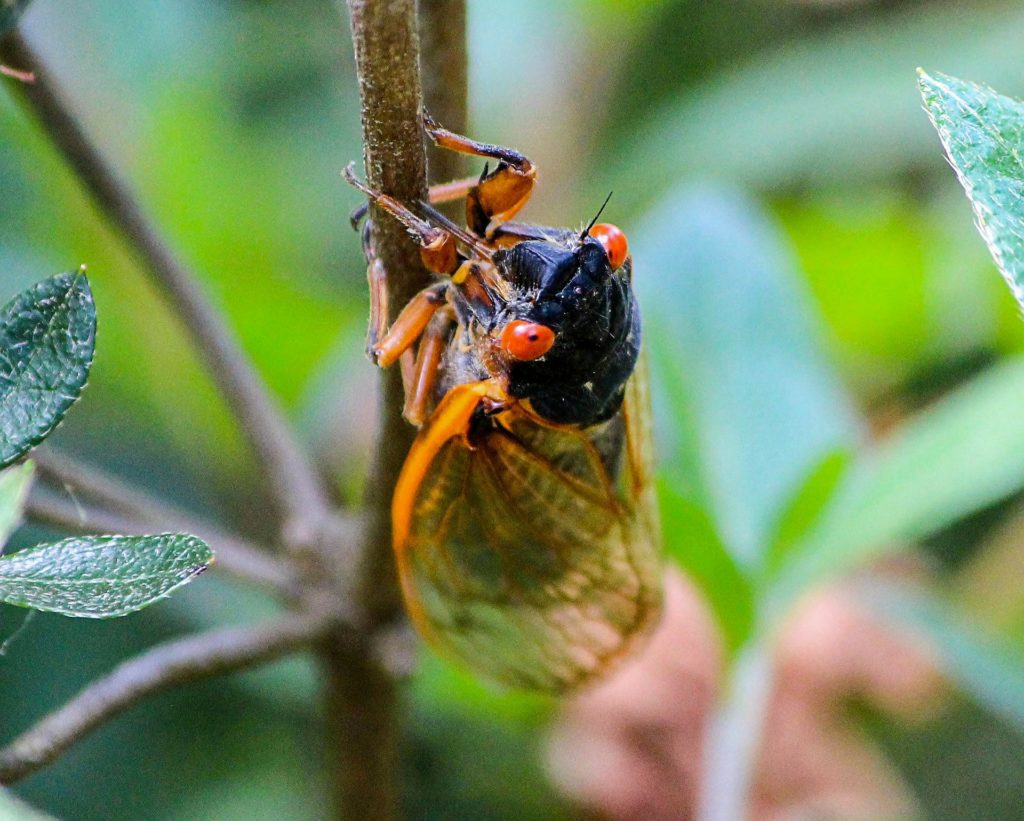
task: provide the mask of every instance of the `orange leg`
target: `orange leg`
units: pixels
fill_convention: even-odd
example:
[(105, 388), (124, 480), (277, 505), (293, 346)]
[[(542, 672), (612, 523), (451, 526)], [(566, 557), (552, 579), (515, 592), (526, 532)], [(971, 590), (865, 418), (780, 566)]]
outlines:
[[(437, 184), (430, 186), (428, 192), (428, 201), (433, 204), (441, 204), (453, 201), (467, 196), (470, 190), (481, 181), (477, 175), (465, 178)], [(358, 225), (366, 215), (369, 207), (369, 203), (363, 203), (350, 213), (350, 220), (354, 229), (358, 230)]]
[(389, 312), (389, 305), (387, 287), (387, 275), (383, 263), (374, 256), (370, 256), (367, 272), (370, 297), (370, 320), (367, 335), (367, 351), (371, 359), (375, 359), (378, 346), (387, 333), (387, 323)]
[[(380, 367), (387, 367), (392, 364), (417, 341), (438, 309), (445, 304), (445, 294), (449, 286), (448, 282), (441, 282), (427, 287), (418, 293), (405, 307), (388, 330), (370, 352), (371, 357)], [(381, 327), (380, 313), (381, 306), (371, 304), (371, 337), (375, 328)]]
[[(419, 217), (392, 197), (370, 188), (356, 177), (351, 162), (342, 173), (347, 182), (367, 196), (376, 205), (396, 218), (419, 244), (424, 265), (434, 273), (449, 274), (455, 270), (459, 263), (455, 238), (449, 231), (436, 227)], [(355, 212), (351, 219), (358, 218)]]
[(528, 158), (513, 149), (474, 141), (443, 128), (428, 116), (424, 114), (424, 123), (427, 133), (438, 146), (469, 155), (487, 157), (499, 160), (496, 168), (490, 173), (485, 172), (481, 179), (467, 191), (467, 223), (472, 230), (490, 239), (499, 226), (513, 217), (529, 199), (536, 181), (536, 168)]
[(408, 421), (417, 427), (422, 426), (433, 394), (442, 357), (448, 342), (455, 321), (454, 312), (449, 306), (438, 311), (431, 320), (421, 338), (412, 375), (406, 390), (406, 400), (403, 414)]
[(450, 202), (467, 196), (472, 188), (480, 182), (479, 176), (474, 176), (430, 186), (428, 199), (431, 204), (440, 204)]

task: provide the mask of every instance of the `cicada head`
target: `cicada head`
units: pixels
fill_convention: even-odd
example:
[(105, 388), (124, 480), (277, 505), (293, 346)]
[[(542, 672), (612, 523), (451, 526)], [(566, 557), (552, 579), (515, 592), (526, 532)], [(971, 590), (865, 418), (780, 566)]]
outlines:
[[(640, 321), (631, 286), (631, 262), (626, 254), (624, 236), (606, 231), (580, 234), (566, 230), (554, 232), (543, 239), (530, 239), (495, 253), (494, 262), (499, 275), (507, 285), (502, 305), (497, 305), (488, 327), (489, 342), (505, 355), (497, 358), (510, 396), (528, 401), (535, 412), (553, 423), (589, 425), (611, 417), (620, 406), (625, 384), (634, 369), (640, 346)], [(595, 225), (593, 230), (612, 227)]]

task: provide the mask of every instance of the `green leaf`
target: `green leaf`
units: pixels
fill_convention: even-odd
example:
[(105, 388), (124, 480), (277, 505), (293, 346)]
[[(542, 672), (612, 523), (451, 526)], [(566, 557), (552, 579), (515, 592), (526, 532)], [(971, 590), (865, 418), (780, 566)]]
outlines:
[(854, 413), (822, 350), (816, 316), (800, 283), (792, 258), (775, 225), (754, 202), (731, 190), (706, 186), (680, 190), (658, 205), (632, 235), (635, 278), (645, 321), (645, 341), (651, 350), (657, 415), (656, 420), (667, 475), (677, 490), (709, 511), (715, 528), (739, 565), (746, 570), (759, 569), (781, 508), (825, 453), (850, 445), (858, 437)]
[(1018, 411), (1024, 406), (1024, 358), (1018, 357), (998, 365), (911, 420), (867, 458), (855, 465), (842, 485), (837, 500), (819, 525), (791, 549), (791, 558), (780, 571), (773, 594), (776, 606), (784, 606), (810, 586), (858, 563), (938, 531), (966, 515), (994, 503), (1024, 486), (1024, 415)]
[(151, 536), (120, 536), (74, 537), (59, 542), (26, 549), (0, 559), (0, 602), (76, 617), (105, 618), (121, 616), (145, 607), (193, 579), (214, 561), (213, 553), (202, 540), (186, 534), (163, 534)]
[(1001, 95), (987, 87), (941, 74), (930, 75), (919, 69), (919, 86), (928, 113), (974, 210), (978, 228), (1017, 301), (1024, 307), (1024, 126), (1024, 103)]
[(645, 110), (616, 132), (617, 141), (595, 155), (601, 158), (600, 173), (590, 173), (585, 201), (602, 198), (610, 188), (616, 191), (613, 207), (627, 213), (638, 212), (681, 180), (698, 178), (724, 181), (772, 194), (794, 190), (859, 191), (877, 181), (887, 185), (908, 169), (937, 168), (937, 152), (929, 153), (929, 131), (922, 127), (920, 108), (906, 78), (916, 65), (955, 65), (1018, 92), (1024, 89), (1017, 51), (1024, 10), (1018, 3), (974, 4), (966, 15), (957, 6), (943, 3), (902, 4), (886, 13), (802, 31), (800, 37), (764, 37), (746, 56), (703, 71), (701, 78), (682, 78), (676, 93), (664, 95), (665, 105)]
[(877, 585), (862, 591), (861, 597), (867, 600), (875, 611), (880, 611), (925, 639), (938, 653), (948, 675), (983, 706), (1024, 730), (1024, 657), (1012, 647), (954, 613), (949, 604), (922, 592), (904, 589), (893, 584)]
[(776, 526), (775, 532), (768, 549), (765, 569), (769, 574), (778, 568), (797, 542), (808, 533), (819, 520), (829, 503), (834, 500), (835, 492), (851, 460), (852, 453), (846, 449), (837, 449), (826, 454), (806, 478), (783, 509)]
[(752, 586), (722, 541), (707, 513), (697, 504), (678, 493), (669, 483), (661, 481), (658, 487), (665, 547), (668, 554), (687, 573), (704, 595), (714, 614), (722, 633), (727, 652), (731, 655), (744, 645), (754, 628), (754, 600)]
[(9, 465), (46, 437), (60, 421), (85, 387), (94, 353), (96, 318), (92, 297), (84, 270), (55, 276), (41, 282), (18, 295), (0, 310), (0, 428), (0, 468)]
[(20, 16), (29, 4), (30, 0), (0, 0), (0, 37), (4, 36), (17, 22)]
[(0, 554), (8, 538), (20, 523), (25, 500), (34, 474), (34, 467), (29, 461), (24, 464), (14, 466), (0, 472)]

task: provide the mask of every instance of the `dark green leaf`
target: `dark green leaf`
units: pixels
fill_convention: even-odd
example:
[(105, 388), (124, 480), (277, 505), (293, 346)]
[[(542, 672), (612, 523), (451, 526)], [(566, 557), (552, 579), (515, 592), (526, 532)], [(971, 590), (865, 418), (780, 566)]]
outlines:
[(0, 38), (16, 24), (21, 14), (29, 4), (30, 0), (0, 0)]
[(1024, 486), (1024, 415), (1017, 410), (1024, 406), (1024, 358), (1016, 358), (994, 368), (907, 423), (872, 455), (851, 469), (836, 502), (821, 522), (791, 552), (791, 559), (780, 571), (774, 597), (779, 605), (791, 601), (810, 586), (878, 554), (929, 535), (972, 512), (992, 504)]
[(2, 553), (3, 546), (16, 527), (20, 524), (25, 500), (34, 474), (33, 463), (27, 462), (23, 464), (0, 471), (0, 553)]
[(754, 603), (752, 586), (723, 543), (707, 513), (697, 504), (678, 493), (666, 482), (660, 482), (658, 490), (662, 515), (664, 539), (667, 553), (697, 585), (710, 605), (722, 632), (727, 651), (731, 654), (742, 647), (754, 629)]
[(919, 591), (907, 590), (891, 584), (864, 589), (862, 595), (871, 605), (924, 638), (938, 653), (948, 675), (981, 704), (1024, 730), (1024, 657), (1012, 647), (954, 613), (949, 604)]
[(196, 537), (184, 534), (163, 534), (151, 536), (107, 536), (70, 538), (57, 543), (30, 548), (0, 559), (0, 600), (7, 603), (77, 617), (106, 618), (124, 615), (144, 607), (193, 579), (213, 562), (213, 555), (208, 546)]
[(56, 275), (21, 293), (0, 310), (0, 468), (19, 458), (51, 432), (79, 396), (86, 383), (94, 354), (96, 318), (92, 297), (84, 271)]
[(1017, 301), (1024, 307), (1024, 146), (1024, 103), (1001, 95), (989, 88), (942, 74), (930, 75), (919, 69), (919, 86), (927, 110), (974, 209), (978, 228)]
[(633, 234), (635, 276), (645, 320), (645, 339), (652, 353), (658, 428), (666, 472), (676, 490), (708, 509), (720, 537), (740, 566), (750, 571), (759, 568), (781, 508), (825, 453), (847, 446), (857, 437), (854, 414), (822, 351), (814, 312), (801, 286), (790, 254), (777, 229), (756, 204), (736, 192), (710, 187), (682, 190), (662, 202)]

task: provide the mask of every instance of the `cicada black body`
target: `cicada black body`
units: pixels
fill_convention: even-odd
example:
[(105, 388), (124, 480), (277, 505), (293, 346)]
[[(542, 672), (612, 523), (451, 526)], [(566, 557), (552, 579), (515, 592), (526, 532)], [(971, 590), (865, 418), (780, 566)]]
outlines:
[(640, 356), (641, 328), (625, 235), (611, 224), (591, 225), (579, 232), (510, 222), (532, 193), (537, 171), (528, 159), (511, 149), (479, 143), (444, 130), (427, 118), (427, 133), (442, 147), (499, 160), (495, 169), (481, 177), (432, 188), (430, 202), (466, 197), (467, 229), (452, 224), (425, 202), (409, 207), (365, 187), (347, 169), (345, 177), (417, 236), (425, 265), (444, 278), (418, 294), (387, 329), (382, 298), (385, 273), (366, 241), (371, 291), (370, 354), (383, 367), (402, 360), (406, 392), (405, 417), (421, 428), (399, 476), (392, 503), (393, 540), (404, 597), (413, 622), (428, 641), (487, 678), (513, 686), (561, 693), (599, 676), (624, 657), (656, 619), (661, 601), (658, 529), (651, 482), (649, 408)]

